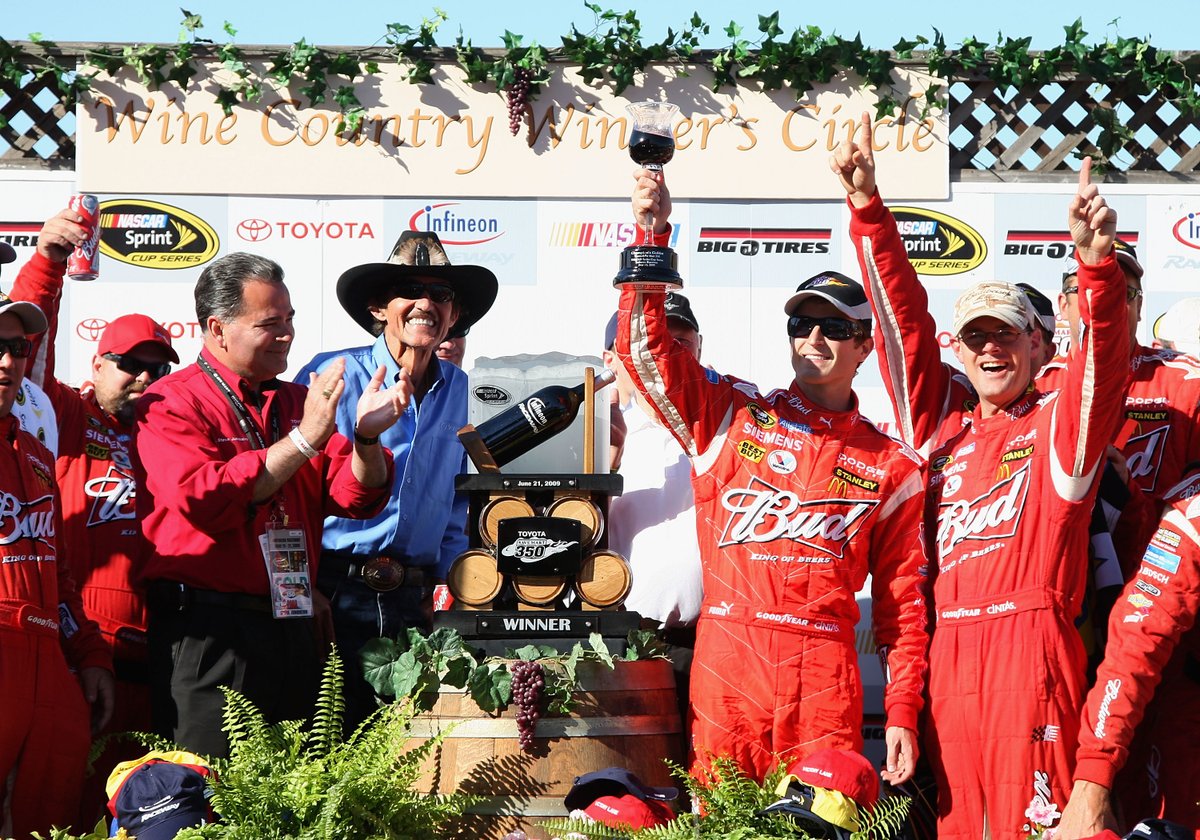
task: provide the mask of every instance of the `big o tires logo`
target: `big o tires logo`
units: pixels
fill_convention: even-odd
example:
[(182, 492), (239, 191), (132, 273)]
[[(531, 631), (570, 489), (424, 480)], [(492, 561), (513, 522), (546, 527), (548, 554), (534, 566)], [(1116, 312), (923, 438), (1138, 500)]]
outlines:
[(107, 257), (135, 266), (154, 269), (179, 269), (199, 266), (211, 260), (219, 250), (219, 240), (215, 231), (209, 224), (190, 212), (160, 202), (138, 199), (116, 199), (100, 203), (100, 228), (101, 252)]
[(919, 274), (941, 276), (961, 274), (979, 267), (987, 259), (987, 246), (982, 236), (962, 221), (938, 212), (914, 207), (892, 207), (892, 211), (911, 264)]

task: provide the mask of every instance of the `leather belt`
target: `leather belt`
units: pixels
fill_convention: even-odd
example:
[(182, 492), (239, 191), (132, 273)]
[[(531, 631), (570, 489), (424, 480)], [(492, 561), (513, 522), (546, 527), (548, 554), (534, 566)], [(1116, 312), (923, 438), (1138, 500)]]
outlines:
[(360, 581), (373, 590), (379, 592), (392, 591), (400, 587), (424, 588), (428, 584), (432, 584), (432, 573), (427, 571), (425, 567), (405, 565), (400, 559), (384, 555), (375, 556), (328, 552), (323, 552), (321, 558), (322, 569), (327, 573)]
[(230, 593), (196, 588), (179, 582), (164, 580), (149, 581), (147, 588), (147, 606), (153, 610), (173, 612), (184, 611), (193, 607), (213, 607), (245, 611), (271, 613), (271, 604), (269, 596), (243, 593)]

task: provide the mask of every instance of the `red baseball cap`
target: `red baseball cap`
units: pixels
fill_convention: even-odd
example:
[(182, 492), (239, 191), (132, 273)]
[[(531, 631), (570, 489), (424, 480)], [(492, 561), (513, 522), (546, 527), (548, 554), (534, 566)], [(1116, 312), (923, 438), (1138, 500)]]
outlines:
[(630, 793), (619, 796), (603, 796), (595, 800), (583, 810), (584, 814), (603, 825), (614, 827), (628, 827), (634, 830), (639, 830), (664, 825), (670, 822), (676, 816), (670, 807), (660, 801), (642, 799)]
[(841, 792), (860, 805), (873, 806), (879, 795), (879, 776), (869, 760), (860, 754), (849, 750), (826, 748), (818, 751), (792, 765), (789, 772), (801, 781), (813, 786)]
[(157, 344), (165, 348), (174, 363), (179, 363), (179, 357), (173, 348), (170, 336), (162, 326), (146, 315), (134, 313), (121, 316), (110, 322), (101, 335), (97, 351), (100, 356), (109, 353), (121, 355), (129, 352), (139, 345), (147, 343)]

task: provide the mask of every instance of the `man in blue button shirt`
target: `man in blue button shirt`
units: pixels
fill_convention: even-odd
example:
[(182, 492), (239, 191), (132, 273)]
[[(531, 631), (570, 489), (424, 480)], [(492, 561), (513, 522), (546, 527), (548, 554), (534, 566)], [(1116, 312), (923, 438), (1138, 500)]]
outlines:
[(386, 368), (385, 383), (410, 379), (414, 397), (400, 419), (382, 435), (381, 443), (392, 451), (395, 463), (394, 492), (383, 512), (370, 520), (326, 518), (317, 587), (331, 602), (336, 641), (346, 667), (346, 727), (350, 731), (376, 707), (374, 694), (362, 676), (357, 652), (368, 640), (382, 636), (394, 637), (410, 626), (430, 630), (433, 586), (444, 581), (452, 561), (467, 548), (465, 494), (455, 495), (454, 478), (465, 469), (465, 453), (455, 434), (467, 421), (467, 376), (460, 368), (436, 358), (437, 347), (451, 334), (462, 334), (490, 309), (499, 288), (493, 273), (479, 266), (451, 265), (436, 234), (404, 231), (387, 262), (359, 265), (343, 273), (337, 283), (337, 299), (353, 320), (377, 338), (372, 345), (319, 354), (296, 377), (302, 384), (338, 357), (346, 359), (345, 390), (338, 408), (338, 429), (348, 436), (354, 433), (354, 404), (380, 365)]

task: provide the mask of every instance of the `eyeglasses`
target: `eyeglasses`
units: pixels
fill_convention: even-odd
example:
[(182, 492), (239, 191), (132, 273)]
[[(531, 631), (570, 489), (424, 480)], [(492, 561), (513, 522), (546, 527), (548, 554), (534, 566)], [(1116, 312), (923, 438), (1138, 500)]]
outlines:
[(1020, 331), (1010, 328), (1002, 328), (997, 330), (989, 331), (974, 329), (963, 331), (958, 336), (958, 340), (976, 353), (990, 342), (1006, 347), (1015, 344), (1023, 335), (1028, 335), (1030, 331)]
[(416, 300), (426, 297), (433, 303), (442, 304), (452, 302), (457, 298), (456, 290), (449, 285), (437, 283), (427, 284), (414, 281), (396, 284), (394, 288), (395, 295), (408, 300)]
[(23, 359), (28, 357), (32, 351), (32, 341), (26, 338), (14, 338), (12, 339), (0, 340), (0, 359), (6, 353), (10, 355), (15, 359)]
[[(1143, 297), (1143, 290), (1136, 288), (1127, 286), (1125, 295), (1127, 303), (1132, 303)], [(1079, 289), (1078, 285), (1067, 287), (1064, 293), (1066, 295), (1077, 294)]]
[(104, 353), (103, 357), (115, 363), (119, 370), (134, 377), (140, 376), (144, 372), (149, 372), (151, 380), (158, 380), (170, 372), (171, 364), (167, 362), (146, 362), (135, 358), (131, 356), (112, 353)]
[(814, 328), (820, 327), (822, 335), (828, 340), (841, 341), (861, 337), (864, 332), (862, 325), (855, 321), (837, 317), (814, 318), (803, 316), (793, 316), (788, 319), (787, 329), (789, 337), (796, 338), (806, 338), (810, 336)]

